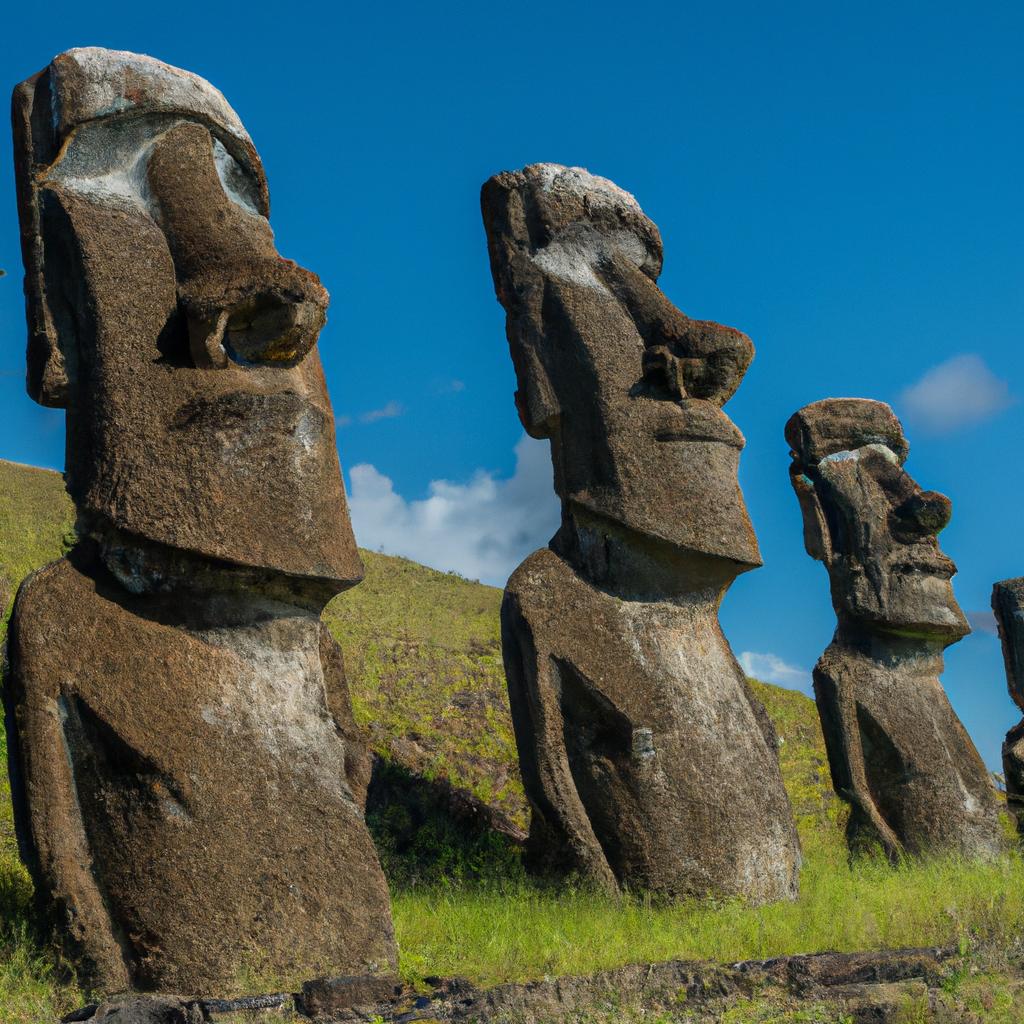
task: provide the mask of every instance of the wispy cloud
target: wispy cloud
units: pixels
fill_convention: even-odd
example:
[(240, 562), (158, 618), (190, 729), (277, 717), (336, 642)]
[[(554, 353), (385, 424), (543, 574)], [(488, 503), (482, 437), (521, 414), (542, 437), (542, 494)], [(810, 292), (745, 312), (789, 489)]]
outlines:
[(773, 653), (743, 651), (738, 659), (743, 670), (748, 676), (770, 683), (807, 692), (811, 691), (812, 681), (811, 672), (788, 663)]
[(971, 627), (974, 632), (988, 634), (994, 636), (998, 636), (998, 630), (995, 615), (991, 609), (983, 609), (979, 610), (969, 610), (964, 612)]
[(898, 407), (909, 423), (931, 434), (946, 434), (991, 418), (1014, 403), (1008, 383), (994, 374), (981, 357), (975, 354), (963, 354), (949, 359), (931, 368), (915, 383), (904, 390), (897, 400)]
[(346, 427), (357, 421), (361, 424), (372, 424), (382, 420), (395, 418), (401, 416), (405, 411), (404, 405), (395, 400), (391, 400), (382, 407), (364, 412), (355, 416), (347, 414), (337, 416), (335, 421), (338, 428)]
[(402, 415), (404, 408), (402, 404), (392, 399), (379, 409), (371, 410), (360, 415), (359, 418), (360, 423), (366, 424), (370, 424), (381, 420), (395, 418)]
[(513, 475), (503, 480), (481, 470), (463, 484), (438, 479), (430, 484), (428, 498), (410, 501), (395, 492), (392, 480), (370, 464), (355, 465), (351, 470), (350, 507), (355, 534), (361, 546), (407, 557), (439, 569), (458, 572), (467, 577), (502, 587), (523, 557), (546, 544), (558, 526), (561, 512), (552, 488), (552, 471), (547, 443), (523, 437), (516, 447), (516, 467)]

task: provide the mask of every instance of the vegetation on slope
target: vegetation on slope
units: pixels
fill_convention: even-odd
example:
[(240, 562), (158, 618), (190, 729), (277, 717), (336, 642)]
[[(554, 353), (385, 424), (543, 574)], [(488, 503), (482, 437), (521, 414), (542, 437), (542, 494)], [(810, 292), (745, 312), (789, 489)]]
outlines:
[(527, 826), (527, 810), (516, 768), (517, 759), (502, 665), (499, 623), (500, 591), (449, 573), (437, 572), (409, 560), (362, 551), (367, 576), (362, 584), (332, 601), (323, 617), (343, 648), (356, 719), (367, 732), (375, 749), (427, 778), (445, 779), (499, 810), (522, 829)]
[[(779, 730), (782, 770), (797, 818), (805, 859), (798, 902), (753, 909), (740, 902), (663, 905), (640, 896), (615, 900), (572, 886), (553, 887), (525, 879), (502, 849), (490, 864), (463, 871), (464, 851), (445, 851), (446, 833), (436, 822), (422, 826), (413, 858), (429, 853), (441, 867), (428, 884), (409, 884), (424, 876), (407, 868), (391, 843), (394, 822), (370, 820), (393, 885), (393, 906), (403, 973), (410, 979), (454, 973), (482, 983), (591, 971), (628, 962), (684, 957), (729, 960), (826, 949), (852, 950), (911, 944), (988, 942), (1010, 949), (1024, 933), (1024, 863), (1016, 852), (990, 865), (943, 860), (892, 867), (880, 859), (849, 862), (843, 838), (844, 808), (830, 788), (821, 733), (813, 702), (801, 694), (751, 682)], [(526, 807), (515, 768), (515, 753), (501, 663), (498, 618), (500, 591), (400, 559), (364, 551), (366, 582), (331, 603), (324, 617), (343, 646), (355, 710), (378, 752), (392, 761), (469, 791), (520, 825), (526, 825)], [(0, 1017), (19, 1024), (47, 1020), (85, 1000), (46, 938), (32, 929), (30, 907), (31, 886), (16, 856), (6, 775), (0, 771)], [(61, 555), (70, 535), (73, 513), (58, 475), (0, 462), (0, 587), (7, 581), (6, 612), (16, 586), (31, 569)], [(469, 876), (485, 879), (469, 884), (457, 880)]]
[[(32, 885), (17, 855), (7, 767), (6, 733), (0, 725), (0, 1019), (17, 1024), (32, 1024), (53, 1018), (81, 1003), (81, 994), (66, 973), (61, 971), (57, 954), (31, 924)], [(54, 472), (0, 461), (0, 642), (5, 638), (7, 623), (18, 585), (31, 571), (61, 556), (73, 538), (74, 509), (64, 490), (62, 478)]]
[(6, 625), (18, 584), (33, 570), (61, 556), (73, 539), (74, 508), (64, 490), (62, 478), (57, 473), (0, 460), (0, 606), (3, 610), (0, 639), (6, 635)]

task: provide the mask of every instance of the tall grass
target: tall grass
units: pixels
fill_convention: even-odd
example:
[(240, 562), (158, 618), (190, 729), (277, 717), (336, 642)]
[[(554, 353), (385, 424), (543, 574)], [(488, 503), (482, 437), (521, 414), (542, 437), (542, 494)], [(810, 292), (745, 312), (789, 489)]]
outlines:
[(825, 950), (849, 951), (911, 946), (1008, 941), (1024, 932), (1024, 860), (1015, 852), (988, 864), (948, 858), (892, 866), (883, 859), (862, 859), (850, 865), (840, 844), (813, 840), (806, 847), (799, 900), (755, 908), (738, 901), (715, 904), (697, 903), (667, 906), (643, 899), (616, 900), (584, 890), (542, 888), (526, 883), (397, 892), (393, 904), (403, 975), (412, 980), (425, 974), (460, 975), (483, 984), (592, 972), (629, 963), (675, 959), (707, 959), (727, 962)]
[(42, 950), (23, 924), (0, 935), (0, 1019), (6, 1024), (42, 1024), (60, 1019), (63, 1015), (84, 1004), (86, 998), (72, 979), (59, 971), (55, 956)]
[(60, 954), (32, 925), (34, 907), (32, 883), (18, 857), (14, 840), (10, 798), (6, 769), (6, 740), (0, 718), (0, 1023), (5, 1024), (35, 1024), (55, 1020), (86, 1001), (69, 971), (62, 967)]

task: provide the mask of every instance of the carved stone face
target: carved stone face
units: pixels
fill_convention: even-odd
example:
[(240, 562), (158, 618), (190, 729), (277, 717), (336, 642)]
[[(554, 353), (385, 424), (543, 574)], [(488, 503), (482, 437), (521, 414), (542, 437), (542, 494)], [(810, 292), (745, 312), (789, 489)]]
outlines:
[(517, 407), (528, 434), (551, 438), (556, 490), (567, 508), (605, 519), (677, 549), (728, 563), (731, 575), (760, 564), (760, 556), (736, 477), (743, 437), (721, 408), (737, 388), (754, 352), (747, 337), (717, 324), (690, 320), (671, 305), (655, 284), (663, 258), (658, 230), (627, 192), (580, 169), (544, 164), (495, 176), (483, 186), (482, 203), (496, 291), (507, 312), (507, 332), (519, 384)]
[(16, 158), (29, 313), (29, 391), (39, 402), (68, 408), (68, 485), (87, 531), (136, 537), (203, 558), (322, 582), (335, 591), (362, 578), (335, 449), (333, 416), (315, 343), (326, 318), (327, 294), (314, 274), (277, 255), (268, 219), (266, 178), (248, 135), (220, 93), (202, 79), (139, 55), (84, 49), (66, 53), (15, 91)]
[(957, 567), (939, 548), (937, 534), (950, 522), (951, 502), (943, 494), (922, 490), (903, 468), (909, 447), (893, 411), (883, 403), (858, 399), (831, 399), (811, 404), (794, 415), (786, 426), (786, 438), (792, 449), (791, 481), (801, 504), (807, 552), (826, 565), (830, 576), (833, 599), (838, 615), (879, 631), (954, 641), (969, 633), (969, 627), (954, 597), (950, 581)]

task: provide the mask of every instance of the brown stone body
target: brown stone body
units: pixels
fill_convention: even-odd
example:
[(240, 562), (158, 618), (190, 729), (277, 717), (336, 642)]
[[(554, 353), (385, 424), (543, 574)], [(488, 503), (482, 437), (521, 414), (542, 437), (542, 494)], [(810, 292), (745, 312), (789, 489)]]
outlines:
[[(1000, 581), (993, 586), (992, 605), (1001, 639), (1010, 698), (1024, 711), (1024, 577)], [(1024, 719), (1008, 732), (1002, 748), (1002, 757), (1008, 806), (1017, 819), (1018, 829), (1024, 834)]]
[(503, 649), (523, 780), (532, 809), (530, 853), (537, 867), (581, 873), (607, 887), (649, 890), (673, 896), (724, 894), (764, 901), (794, 896), (800, 857), (797, 840), (779, 769), (775, 737), (718, 625), (719, 602), (735, 576), (761, 563), (736, 477), (743, 437), (720, 408), (737, 388), (754, 352), (747, 337), (727, 327), (688, 319), (656, 287), (662, 255), (658, 231), (629, 194), (581, 169), (535, 165), (491, 178), (483, 188), (482, 205), (496, 292), (507, 313), (507, 334), (518, 379), (517, 407), (528, 434), (551, 439), (555, 488), (562, 501), (564, 523), (549, 548), (532, 554), (509, 579), (502, 608)]
[(966, 635), (970, 629), (955, 599), (950, 581), (956, 566), (938, 547), (937, 534), (948, 524), (952, 505), (946, 496), (921, 489), (903, 467), (909, 449), (899, 421), (885, 403), (860, 399), (829, 399), (806, 406), (790, 419), (784, 432), (792, 452), (791, 481), (802, 509), (806, 550), (827, 567), (838, 623), (835, 638), (814, 669), (814, 687), (836, 792), (851, 805), (848, 835), (852, 847), (879, 843), (890, 856), (936, 852), (988, 855), (998, 851), (1000, 840), (996, 798), (984, 765), (940, 684), (944, 648)]
[(72, 555), (27, 579), (18, 596), (10, 632), (10, 675), (5, 688), (20, 843), (42, 898), (52, 906), (90, 980), (103, 990), (225, 988), (253, 970), (296, 976), (316, 970), (362, 971), (393, 965), (395, 952), (387, 889), (360, 807), (369, 778), (369, 756), (352, 717), (340, 651), (318, 620), (325, 601), (362, 578), (335, 448), (333, 417), (315, 344), (326, 317), (327, 293), (314, 275), (277, 255), (269, 225), (266, 181), (253, 145), (223, 97), (205, 81), (146, 57), (97, 49), (71, 50), (14, 91), (15, 148), (29, 325), (29, 391), (38, 401), (67, 409), (67, 484), (78, 509), (79, 543)]

